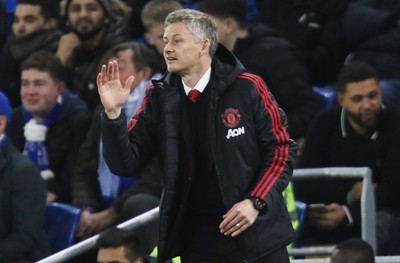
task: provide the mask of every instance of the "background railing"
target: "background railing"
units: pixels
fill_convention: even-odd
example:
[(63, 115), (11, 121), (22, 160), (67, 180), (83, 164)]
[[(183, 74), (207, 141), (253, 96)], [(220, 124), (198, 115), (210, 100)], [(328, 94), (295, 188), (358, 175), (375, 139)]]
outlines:
[[(361, 227), (362, 239), (370, 243), (375, 252), (376, 250), (375, 213), (375, 203), (372, 182), (372, 173), (370, 169), (365, 167), (360, 168), (348, 167), (329, 167), (331, 168), (294, 169), (293, 177), (297, 180), (326, 177), (341, 178), (361, 178), (363, 181), (363, 188), (361, 196)], [(39, 261), (39, 263), (56, 263), (66, 261), (95, 247), (99, 234), (92, 237)], [(128, 229), (132, 229), (137, 228), (157, 218), (159, 213), (159, 208), (157, 207), (145, 213), (118, 225), (117, 228)], [(332, 248), (309, 247), (307, 248), (295, 248), (289, 250), (289, 254), (293, 256), (322, 255), (328, 255), (332, 252)], [(324, 259), (310, 260), (307, 259), (303, 260), (292, 260), (292, 262), (313, 263), (320, 263), (329, 262)], [(400, 257), (382, 257), (382, 260), (388, 259), (389, 261), (378, 261), (376, 262), (400, 263)]]
[[(328, 167), (326, 168), (296, 169), (294, 170), (293, 177), (294, 180), (321, 178), (348, 178), (350, 179), (359, 178), (363, 180), (363, 186), (361, 196), (361, 238), (369, 243), (376, 254), (376, 221), (375, 200), (372, 182), (372, 172), (370, 168), (366, 167)], [(307, 253), (307, 248), (303, 250)]]

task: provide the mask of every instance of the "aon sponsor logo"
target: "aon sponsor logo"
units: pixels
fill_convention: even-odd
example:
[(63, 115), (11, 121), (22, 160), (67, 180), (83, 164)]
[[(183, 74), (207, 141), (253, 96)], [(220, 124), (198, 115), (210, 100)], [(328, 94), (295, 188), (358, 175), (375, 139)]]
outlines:
[(228, 139), (232, 138), (230, 137), (235, 137), (239, 136), (243, 134), (245, 134), (245, 130), (244, 127), (238, 127), (240, 128), (233, 129), (229, 129), (227, 134), (226, 137)]

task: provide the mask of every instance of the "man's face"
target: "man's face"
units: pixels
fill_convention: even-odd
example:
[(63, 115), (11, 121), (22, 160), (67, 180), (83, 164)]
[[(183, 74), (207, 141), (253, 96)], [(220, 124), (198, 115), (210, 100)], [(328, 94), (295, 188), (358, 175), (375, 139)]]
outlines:
[(178, 22), (170, 25), (165, 28), (164, 39), (165, 46), (164, 51), (164, 57), (167, 65), (167, 69), (169, 72), (176, 73), (182, 76), (189, 74), (193, 72), (198, 68), (199, 63), (201, 57), (204, 52), (202, 42), (196, 40), (196, 37), (189, 31), (184, 23)]
[(135, 67), (132, 61), (134, 55), (132, 50), (130, 49), (126, 49), (128, 50), (123, 50), (116, 53), (114, 58), (118, 63), (119, 72), (121, 84), (124, 85), (126, 81), (129, 77), (133, 75), (135, 78), (132, 85), (131, 90), (132, 91), (142, 80), (142, 75)]
[(45, 20), (41, 13), (41, 8), (39, 5), (21, 4), (17, 4), (12, 25), (12, 31), (15, 39), (20, 39), (40, 30), (51, 28), (50, 27), (49, 23), (45, 21)]
[(145, 34), (146, 39), (150, 45), (154, 46), (159, 54), (163, 54), (163, 51), (165, 46), (163, 38), (164, 30), (164, 25), (162, 24), (158, 24), (160, 25), (157, 25), (152, 28), (147, 32)]
[(359, 263), (363, 262), (362, 257), (360, 257), (358, 253), (356, 253), (352, 252), (346, 249), (335, 249), (332, 254), (330, 263)]
[(347, 112), (349, 120), (352, 125), (356, 125), (358, 129), (363, 130), (367, 130), (375, 125), (376, 121), (381, 109), (382, 103), (382, 97), (381, 90), (378, 83), (375, 79), (369, 79), (364, 81), (348, 83), (346, 87), (344, 92), (338, 94), (338, 100), (340, 104)]
[(48, 72), (42, 71), (35, 69), (28, 69), (22, 71), (21, 76), (21, 89), (20, 91), (22, 104), (26, 110), (36, 118), (42, 118), (46, 117), (56, 103), (57, 102), (57, 98), (61, 93), (64, 86), (62, 82), (53, 80)]
[(103, 248), (99, 249), (97, 256), (97, 263), (132, 263), (126, 258), (125, 253), (125, 248), (121, 246), (122, 247), (114, 248)]
[(104, 10), (100, 4), (97, 0), (72, 0), (68, 8), (68, 24), (71, 29), (81, 40), (85, 40), (90, 39), (96, 36), (101, 32), (105, 25), (108, 21)]

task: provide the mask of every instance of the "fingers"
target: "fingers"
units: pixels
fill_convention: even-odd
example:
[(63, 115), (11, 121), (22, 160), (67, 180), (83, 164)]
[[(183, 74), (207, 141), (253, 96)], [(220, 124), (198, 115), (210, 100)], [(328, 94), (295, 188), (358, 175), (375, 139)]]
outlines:
[(134, 76), (130, 76), (130, 78), (129, 76), (127, 80), (126, 80), (124, 88), (130, 90), (130, 89), (132, 86), (134, 80)]

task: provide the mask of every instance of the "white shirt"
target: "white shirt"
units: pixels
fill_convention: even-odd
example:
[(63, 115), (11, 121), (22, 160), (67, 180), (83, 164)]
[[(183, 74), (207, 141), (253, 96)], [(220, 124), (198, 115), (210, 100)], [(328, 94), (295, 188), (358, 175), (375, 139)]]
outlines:
[[(193, 89), (194, 89), (198, 90), (201, 94), (203, 92), (209, 81), (211, 76), (211, 65), (208, 69), (196, 84)], [(188, 94), (192, 89), (193, 88), (188, 87), (184, 82), (182, 78), (182, 83), (184, 88), (185, 94), (188, 95)]]

